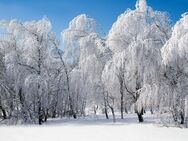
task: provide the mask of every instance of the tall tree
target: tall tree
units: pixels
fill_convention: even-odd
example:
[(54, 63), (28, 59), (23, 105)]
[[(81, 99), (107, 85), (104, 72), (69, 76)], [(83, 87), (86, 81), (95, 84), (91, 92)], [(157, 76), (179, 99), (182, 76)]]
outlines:
[(165, 79), (166, 84), (164, 88), (168, 90), (164, 96), (163, 106), (164, 106), (168, 107), (171, 112), (173, 118), (175, 122), (180, 122), (178, 123), (184, 124), (185, 106), (185, 100), (187, 95), (188, 77), (188, 73), (187, 68), (188, 64), (187, 60), (188, 60), (187, 42), (188, 34), (187, 30), (188, 24), (187, 25), (188, 17), (186, 13), (176, 24), (173, 29), (173, 32), (171, 37), (167, 43), (166, 43), (162, 49), (163, 65), (164, 63), (163, 75)]
[(50, 55), (50, 51), (54, 44), (53, 44), (52, 40), (54, 39), (54, 35), (51, 31), (51, 22), (46, 18), (41, 19), (43, 20), (27, 22), (23, 22), (16, 20), (2, 22), (3, 27), (5, 27), (8, 36), (4, 42), (3, 40), (5, 50), (7, 50), (5, 55), (5, 59), (7, 64), (8, 70), (13, 77), (15, 85), (14, 89), (15, 91), (16, 97), (18, 97), (20, 102), (23, 116), (25, 121), (38, 119), (38, 123), (41, 124), (43, 120), (46, 109), (46, 103), (48, 92), (48, 86), (47, 88), (49, 77), (49, 72)]
[[(161, 59), (160, 49), (168, 39), (170, 34), (170, 30), (169, 21), (167, 14), (162, 12), (154, 11), (151, 7), (147, 6), (146, 0), (138, 0), (136, 4), (136, 10), (127, 10), (126, 12), (119, 16), (117, 21), (113, 25), (110, 31), (108, 36), (107, 43), (116, 56), (119, 56), (119, 59), (122, 60), (119, 66), (115, 67), (117, 71), (121, 71), (121, 75), (118, 75), (120, 88), (120, 94), (122, 95), (124, 89), (126, 92), (126, 94), (130, 96), (135, 106), (135, 110), (138, 115), (139, 121), (141, 122), (143, 121), (142, 114), (144, 104), (139, 100), (145, 89), (149, 89), (150, 83), (151, 81), (155, 82), (155, 78), (157, 78), (157, 74)], [(123, 58), (121, 57), (124, 53)], [(122, 74), (122, 69), (123, 71), (124, 74)], [(121, 86), (124, 85), (124, 88)], [(120, 103), (123, 104), (123, 102)]]

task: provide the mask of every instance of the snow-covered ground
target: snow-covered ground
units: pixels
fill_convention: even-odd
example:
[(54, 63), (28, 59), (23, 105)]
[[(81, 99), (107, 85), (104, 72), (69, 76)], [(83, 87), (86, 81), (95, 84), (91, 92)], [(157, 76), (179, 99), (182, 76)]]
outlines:
[(112, 123), (112, 120), (106, 120), (100, 117), (93, 119), (90, 118), (73, 120), (74, 119), (61, 119), (51, 120), (46, 124), (42, 126), (18, 126), (14, 127), (2, 126), (0, 128), (0, 141), (58, 141), (188, 141), (188, 129), (168, 127), (162, 127), (154, 123), (157, 119), (153, 117), (149, 116), (145, 116), (145, 122), (141, 124), (137, 122), (136, 116), (126, 116), (124, 120), (118, 119), (116, 123)]

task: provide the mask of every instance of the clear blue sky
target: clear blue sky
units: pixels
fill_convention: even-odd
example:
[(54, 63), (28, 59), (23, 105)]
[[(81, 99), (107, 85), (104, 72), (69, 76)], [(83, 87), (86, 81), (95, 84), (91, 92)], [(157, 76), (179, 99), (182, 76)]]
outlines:
[[(76, 16), (84, 13), (96, 19), (101, 25), (106, 33), (107, 33), (110, 28), (119, 15), (125, 11), (128, 8), (134, 9), (136, 0), (0, 0), (0, 19), (9, 19), (16, 18), (22, 20), (30, 20), (39, 19), (43, 17), (43, 16), (47, 16), (51, 21), (53, 25), (53, 29), (57, 35), (60, 35), (60, 32), (67, 27), (69, 22)], [(149, 6), (150, 6), (157, 10), (165, 11), (169, 12), (173, 23), (175, 23), (181, 16), (181, 14), (188, 11), (188, 0), (147, 0)]]

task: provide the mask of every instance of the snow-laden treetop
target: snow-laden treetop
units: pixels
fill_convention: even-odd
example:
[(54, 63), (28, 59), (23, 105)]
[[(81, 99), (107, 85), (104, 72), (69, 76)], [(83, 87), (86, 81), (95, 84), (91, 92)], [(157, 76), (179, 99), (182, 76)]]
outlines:
[(188, 56), (188, 45), (187, 47), (188, 41), (188, 15), (184, 14), (182, 18), (177, 22), (173, 29), (172, 35), (170, 39), (167, 42), (162, 49), (163, 62), (164, 64), (168, 64), (175, 65), (177, 63), (181, 63), (181, 66), (185, 65), (186, 71), (188, 72), (187, 62)]
[(147, 4), (146, 0), (137, 0), (136, 5), (136, 10), (137, 8), (140, 12), (144, 12), (147, 11)]
[(80, 31), (89, 33), (94, 32), (95, 32), (96, 28), (96, 23), (94, 19), (90, 18), (85, 14), (82, 14), (78, 16), (73, 19), (69, 24), (69, 25), (68, 29), (65, 30), (79, 31), (80, 33)]
[[(85, 14), (82, 14), (76, 17), (69, 23), (69, 27), (66, 29), (61, 33), (64, 44), (64, 57), (66, 61), (67, 62), (72, 65), (78, 64), (79, 60), (80, 52), (80, 43), (84, 44), (88, 43), (84, 41), (86, 41), (86, 39), (90, 40), (90, 38), (93, 38), (97, 35), (94, 35), (94, 34), (96, 31), (96, 21), (93, 19), (89, 17)], [(93, 36), (89, 36), (89, 35), (93, 33), (93, 34)], [(87, 37), (88, 35), (88, 38), (84, 38)]]
[(169, 20), (168, 16), (165, 12), (161, 12), (153, 10), (151, 7), (147, 6), (146, 0), (138, 0), (136, 4), (136, 9), (130, 10), (132, 9), (127, 9), (124, 13), (119, 16), (117, 20), (113, 25), (108, 35), (107, 43), (110, 48), (113, 52), (120, 52), (124, 49), (131, 45), (134, 42), (139, 40), (141, 41), (152, 40), (158, 42), (160, 45), (165, 43), (168, 38), (169, 34), (169, 28), (170, 30), (169, 24)]

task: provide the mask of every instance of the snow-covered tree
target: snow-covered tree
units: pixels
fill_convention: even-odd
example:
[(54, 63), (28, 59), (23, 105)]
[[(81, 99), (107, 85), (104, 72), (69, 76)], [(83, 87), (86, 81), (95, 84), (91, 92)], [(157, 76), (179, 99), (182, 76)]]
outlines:
[(188, 53), (187, 48), (188, 40), (188, 31), (187, 33), (188, 25), (188, 17), (185, 13), (182, 18), (176, 24), (173, 29), (172, 35), (168, 42), (166, 43), (162, 49), (162, 53), (164, 68), (164, 75), (166, 87), (168, 90), (164, 96), (166, 97), (162, 98), (167, 101), (163, 101), (164, 105), (162, 105), (168, 107), (171, 112), (172, 115), (175, 122), (178, 122), (182, 124), (184, 123), (185, 104), (185, 100), (187, 95), (188, 77)]
[[(129, 95), (135, 105), (135, 110), (139, 117), (139, 121), (143, 122), (142, 116), (142, 112), (145, 105), (142, 101), (146, 99), (147, 94), (143, 92), (149, 89), (154, 85), (158, 85), (156, 83), (160, 66), (161, 57), (160, 53), (160, 49), (164, 44), (170, 35), (170, 31), (169, 20), (167, 14), (159, 11), (154, 11), (151, 7), (147, 6), (146, 0), (138, 0), (136, 4), (136, 9), (132, 10), (128, 9), (126, 12), (119, 16), (117, 21), (113, 25), (109, 33), (107, 41), (108, 45), (115, 55), (114, 60), (121, 60), (119, 64), (117, 62), (119, 61), (113, 61), (116, 69), (115, 68), (114, 73), (120, 73), (117, 76), (119, 80), (119, 90), (121, 102), (121, 107), (123, 107), (123, 95)], [(119, 57), (119, 59), (116, 58)]]
[[(69, 68), (70, 74), (70, 79), (72, 80), (77, 79), (78, 75), (80, 79), (79, 82), (79, 91), (83, 91), (79, 93), (80, 97), (85, 97), (85, 101), (87, 105), (88, 106), (93, 107), (91, 106), (98, 107), (98, 104), (94, 103), (101, 100), (98, 99), (96, 100), (97, 97), (100, 97), (99, 91), (101, 92), (100, 88), (101, 76), (102, 71), (105, 63), (109, 56), (110, 52), (106, 46), (105, 45), (105, 41), (100, 36), (98, 32), (97, 34), (97, 25), (95, 20), (91, 18), (90, 18), (84, 14), (78, 16), (71, 21), (69, 25), (69, 28), (65, 30), (62, 34), (63, 39), (65, 47), (64, 52), (64, 59), (66, 63)], [(78, 93), (77, 88), (78, 90), (78, 86), (74, 84), (71, 84), (71, 88), (73, 91), (70, 96), (74, 98), (77, 94), (74, 92)], [(74, 85), (76, 90), (73, 90)], [(72, 78), (72, 77), (76, 77), (77, 78)], [(74, 73), (78, 73), (77, 75)], [(83, 96), (80, 95), (83, 94)]]
[(51, 30), (51, 22), (46, 18), (42, 18), (44, 19), (37, 21), (25, 22), (17, 21), (19, 20), (3, 21), (1, 23), (2, 27), (7, 31), (6, 36), (1, 42), (3, 47), (5, 51), (5, 61), (7, 69), (7, 73), (11, 76), (14, 84), (13, 88), (15, 92), (15, 96), (19, 99), (19, 104), (17, 104), (21, 106), (16, 108), (21, 110), (21, 114), (20, 111), (15, 109), (17, 114), (21, 115), (24, 121), (34, 121), (37, 117), (39, 124), (42, 124), (43, 119), (46, 114), (49, 102), (48, 96), (50, 91), (48, 86), (50, 82), (51, 76), (54, 71), (51, 67), (53, 58), (51, 56), (51, 50), (54, 45), (52, 40), (55, 40), (54, 35)]
[(187, 129), (188, 127), (188, 96), (186, 96), (185, 101), (185, 123)]
[(160, 47), (162, 43), (163, 45), (169, 37), (170, 32), (169, 28), (169, 19), (167, 14), (163, 12), (158, 11), (154, 11), (151, 7), (147, 6), (147, 4), (145, 0), (138, 0), (136, 5), (136, 9), (135, 10), (131, 10), (129, 9), (119, 16), (118, 19), (113, 25), (109, 33), (107, 41), (110, 47), (113, 52), (120, 52), (125, 49), (133, 42), (139, 40), (152, 40), (159, 44)]
[(6, 91), (7, 90), (6, 86), (7, 86), (5, 82), (6, 82), (5, 79), (5, 74), (6, 76), (5, 71), (5, 66), (3, 56), (3, 55), (0, 51), (0, 112), (4, 119), (6, 119), (7, 115), (5, 107), (6, 105), (5, 106)]
[(71, 67), (77, 66), (80, 58), (80, 48), (79, 43), (80, 39), (87, 36), (91, 33), (96, 31), (96, 23), (94, 19), (90, 18), (84, 14), (83, 14), (76, 17), (69, 23), (69, 27), (62, 32), (62, 37), (64, 45), (64, 55), (63, 55), (65, 59), (67, 64)]
[(51, 22), (45, 17), (40, 20), (36, 21), (4, 20), (0, 20), (0, 118), (5, 119), (4, 121), (12, 124), (19, 123), (37, 123), (41, 124), (49, 118), (63, 117), (66, 116), (75, 118), (89, 114), (97, 114), (99, 109), (109, 118), (108, 114), (110, 109), (115, 123), (116, 119), (115, 113), (119, 111), (123, 120), (125, 113), (134, 112), (137, 114), (139, 122), (143, 122), (143, 115), (145, 110), (149, 110), (153, 113), (158, 111), (163, 114), (170, 114), (172, 119), (177, 123), (188, 125), (188, 59), (188, 53), (187, 49), (188, 39), (188, 15), (184, 13), (181, 19), (175, 25), (173, 29), (171, 29), (170, 21), (167, 13), (154, 10), (148, 6), (146, 0), (137, 0), (136, 5), (134, 10), (129, 9), (119, 16), (106, 37), (101, 35), (96, 20), (84, 14), (75, 17), (69, 24), (68, 28), (61, 33), (61, 40), (58, 40), (52, 30)]

